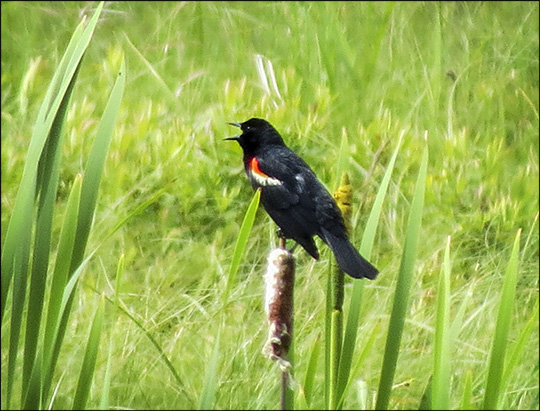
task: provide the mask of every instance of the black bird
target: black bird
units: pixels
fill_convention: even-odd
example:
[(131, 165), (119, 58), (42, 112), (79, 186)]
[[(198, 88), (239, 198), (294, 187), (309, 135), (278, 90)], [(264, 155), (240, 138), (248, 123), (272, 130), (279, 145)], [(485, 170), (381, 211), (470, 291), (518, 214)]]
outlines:
[(354, 278), (364, 278), (374, 279), (379, 271), (364, 258), (360, 254), (349, 241), (342, 215), (334, 199), (318, 179), (313, 171), (297, 154), (287, 147), (277, 130), (267, 121), (255, 117), (242, 123), (228, 123), (242, 129), (242, 135), (226, 138), (238, 142), (243, 150), (243, 158), (245, 171), (254, 189), (261, 188), (261, 202), (267, 212), (280, 229), (283, 236), (296, 241), (315, 259), (319, 259), (319, 253), (313, 238), (316, 234), (332, 249), (340, 269)]

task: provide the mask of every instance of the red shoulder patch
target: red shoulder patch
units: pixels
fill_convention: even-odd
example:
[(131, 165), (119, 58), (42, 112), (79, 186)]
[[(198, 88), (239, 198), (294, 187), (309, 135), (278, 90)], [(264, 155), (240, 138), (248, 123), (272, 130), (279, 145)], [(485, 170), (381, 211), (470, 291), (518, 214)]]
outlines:
[(262, 177), (267, 178), (269, 178), (269, 176), (260, 170), (258, 159), (255, 157), (253, 157), (250, 162), (250, 168), (252, 172), (257, 174)]
[(282, 184), (281, 181), (275, 178), (268, 175), (261, 170), (259, 166), (259, 162), (257, 158), (253, 157), (249, 163), (249, 168), (252, 180), (256, 182), (259, 186), (276, 186)]

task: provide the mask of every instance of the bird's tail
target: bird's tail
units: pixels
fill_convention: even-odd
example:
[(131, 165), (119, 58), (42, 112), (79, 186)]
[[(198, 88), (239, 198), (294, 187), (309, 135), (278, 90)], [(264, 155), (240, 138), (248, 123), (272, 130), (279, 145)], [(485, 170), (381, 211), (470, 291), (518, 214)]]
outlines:
[(367, 278), (372, 280), (376, 278), (378, 270), (360, 254), (346, 237), (336, 237), (326, 230), (324, 228), (322, 238), (332, 250), (339, 266), (342, 271), (354, 278)]

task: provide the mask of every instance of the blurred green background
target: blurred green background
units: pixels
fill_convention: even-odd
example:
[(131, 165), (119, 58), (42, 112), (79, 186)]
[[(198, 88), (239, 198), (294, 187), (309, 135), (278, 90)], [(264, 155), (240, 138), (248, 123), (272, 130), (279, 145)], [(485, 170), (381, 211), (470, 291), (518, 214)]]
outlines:
[[(125, 268), (120, 291), (123, 302), (159, 343), (183, 379), (182, 389), (164, 366), (154, 346), (130, 319), (122, 315), (104, 334), (115, 342), (111, 403), (112, 408), (196, 408), (217, 330), (221, 326), (221, 348), (216, 409), (276, 409), (279, 396), (278, 369), (260, 353), (266, 337), (261, 278), (268, 250), (275, 244), (274, 228), (263, 211), (259, 211), (234, 292), (226, 306), (220, 301), (239, 227), (252, 194), (242, 168), (241, 151), (235, 144), (221, 141), (237, 132), (226, 122), (265, 117), (283, 134), (285, 141), (307, 161), (332, 192), (340, 179), (336, 165), (342, 139), (346, 136), (350, 153), (348, 169), (355, 192), (353, 236), (359, 239), (379, 184), (400, 135), (404, 135), (371, 260), (382, 272), (376, 281), (366, 284), (359, 338), (379, 326), (379, 335), (357, 378), (365, 382), (371, 399), (377, 386), (383, 345), (402, 248), (404, 232), (422, 150), (427, 141), (430, 153), (424, 217), (416, 271), (391, 407), (398, 409), (417, 407), (428, 380), (431, 363), (436, 286), (447, 236), (452, 236), (452, 304), (472, 295), (456, 348), (451, 392), (460, 393), (464, 372), (472, 372), (476, 405), (480, 401), (499, 293), (512, 242), (518, 229), (523, 229), (519, 277), (512, 333), (515, 338), (531, 315), (538, 300), (539, 6), (534, 2), (107, 2), (77, 80), (65, 131), (58, 209), (61, 214), (75, 175), (82, 170), (123, 55), (127, 65), (127, 83), (106, 165), (89, 250), (100, 249), (86, 270), (58, 373), (62, 377), (54, 408), (69, 404), (79, 351), (100, 292), (112, 294), (117, 262), (123, 255)], [(52, 75), (78, 22), (96, 7), (97, 2), (1, 2), (1, 44), (2, 134), (1, 139), (2, 241), (10, 217), (37, 111)], [(295, 320), (297, 371), (301, 378), (313, 346), (323, 331), (328, 252), (319, 263), (298, 250)], [(509, 408), (538, 409), (538, 327), (523, 360), (511, 377), (502, 403)], [(99, 358), (93, 392), (99, 393), (106, 356)], [(104, 243), (100, 240), (128, 216), (120, 230)], [(344, 407), (358, 407), (357, 397), (349, 395)], [(322, 404), (322, 391), (313, 403), (315, 410)], [(134, 217), (132, 212), (148, 201), (149, 205)]]

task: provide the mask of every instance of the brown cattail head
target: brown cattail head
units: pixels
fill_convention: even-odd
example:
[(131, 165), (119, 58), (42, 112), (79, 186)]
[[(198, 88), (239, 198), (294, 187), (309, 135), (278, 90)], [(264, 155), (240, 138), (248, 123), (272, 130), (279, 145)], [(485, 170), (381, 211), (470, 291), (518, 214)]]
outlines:
[(293, 319), (293, 307), (294, 285), (295, 263), (294, 258), (291, 252), (283, 248), (277, 248), (271, 252), (268, 258), (268, 264), (265, 276), (266, 288), (265, 309), (268, 318), (269, 332), (268, 340), (262, 352), (269, 358), (278, 362), (283, 371), (290, 369), (290, 363), (285, 359), (292, 341)]

